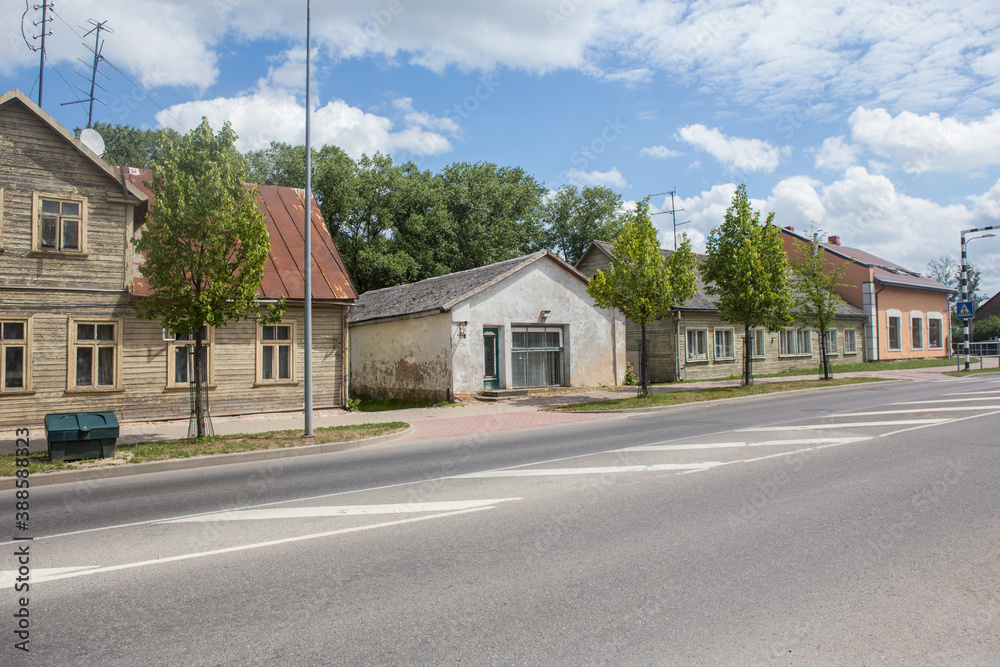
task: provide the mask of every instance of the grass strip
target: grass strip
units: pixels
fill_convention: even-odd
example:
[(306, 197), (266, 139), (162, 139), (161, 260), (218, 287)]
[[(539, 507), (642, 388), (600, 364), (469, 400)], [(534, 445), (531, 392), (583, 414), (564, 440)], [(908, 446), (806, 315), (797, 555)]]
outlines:
[(962, 370), (943, 373), (945, 375), (956, 377), (963, 377), (972, 374), (995, 373), (1000, 372), (1000, 368), (996, 367), (989, 368), (975, 369), (970, 368), (968, 371)]
[(591, 411), (631, 409), (673, 405), (745, 396), (759, 395), (821, 387), (829, 387), (883, 381), (883, 378), (867, 377), (853, 377), (849, 378), (835, 378), (831, 380), (804, 380), (758, 383), (751, 386), (728, 386), (689, 390), (654, 393), (646, 397), (633, 397), (589, 402), (553, 409), (559, 411)]
[[(840, 373), (857, 372), (885, 371), (956, 366), (955, 358), (941, 358), (902, 360), (878, 362), (861, 362), (850, 364), (831, 364), (831, 373), (835, 376)], [(821, 374), (818, 363), (805, 367), (795, 368), (769, 374), (755, 374), (755, 378), (799, 376), (809, 374)], [(737, 379), (741, 376), (731, 376), (730, 379)]]
[[(247, 434), (221, 435), (202, 439), (164, 440), (149, 442), (117, 445), (114, 458), (98, 459), (68, 462), (49, 462), (47, 452), (32, 453), (29, 457), (29, 473), (125, 465), (144, 462), (271, 449), (330, 443), (346, 442), (398, 432), (408, 427), (407, 422), (393, 422), (314, 428), (315, 438), (303, 438), (303, 429)], [(12, 477), (15, 473), (15, 454), (0, 455), (0, 477)]]

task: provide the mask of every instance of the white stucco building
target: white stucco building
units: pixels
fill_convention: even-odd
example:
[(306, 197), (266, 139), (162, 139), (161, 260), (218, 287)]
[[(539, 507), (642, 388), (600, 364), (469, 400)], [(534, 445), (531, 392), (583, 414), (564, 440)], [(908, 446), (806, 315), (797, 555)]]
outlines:
[(367, 292), (358, 299), (350, 317), (350, 380), (353, 393), (381, 397), (427, 397), (443, 399), (479, 393), (484, 390), (563, 386), (579, 387), (623, 384), (625, 368), (625, 321), (618, 311), (595, 308), (583, 274), (547, 250), (516, 259), (401, 286)]

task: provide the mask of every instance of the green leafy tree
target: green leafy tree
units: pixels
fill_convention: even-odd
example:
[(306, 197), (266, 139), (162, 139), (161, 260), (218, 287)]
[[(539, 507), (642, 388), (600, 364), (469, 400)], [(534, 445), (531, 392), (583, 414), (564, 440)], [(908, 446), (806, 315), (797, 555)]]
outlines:
[[(176, 141), (180, 136), (178, 132), (170, 128), (142, 130), (128, 125), (114, 125), (98, 122), (92, 126), (103, 138), (105, 145), (104, 160), (113, 165), (120, 165), (141, 168), (150, 168), (160, 152), (161, 143), (165, 140)], [(79, 137), (80, 128), (76, 128), (75, 133)]]
[(649, 197), (637, 204), (636, 210), (624, 223), (623, 230), (614, 243), (613, 258), (606, 272), (599, 270), (588, 286), (588, 292), (599, 308), (618, 308), (629, 320), (640, 326), (640, 396), (649, 395), (648, 354), (646, 348), (646, 325), (669, 316), (673, 307), (689, 299), (694, 295), (696, 287), (694, 272), (696, 261), (686, 234), (680, 247), (666, 258), (661, 253), (656, 231), (649, 217)]
[[(961, 297), (960, 291), (961, 265), (954, 257), (947, 255), (942, 255), (937, 259), (927, 263), (927, 276), (936, 281), (955, 289), (957, 293), (948, 299), (952, 304)], [(980, 291), (981, 271), (974, 263), (970, 262), (967, 265), (968, 294), (975, 307), (989, 298)]]
[(814, 226), (811, 230), (812, 243), (795, 240), (799, 252), (797, 259), (792, 262), (793, 284), (795, 291), (793, 299), (797, 317), (804, 322), (818, 329), (820, 333), (820, 369), (825, 380), (832, 379), (831, 366), (828, 356), (827, 343), (825, 333), (834, 322), (837, 309), (843, 302), (842, 298), (835, 292), (836, 288), (843, 286), (842, 280), (845, 264), (834, 265), (826, 262), (824, 247), (817, 242), (823, 233)]
[(589, 245), (594, 239), (607, 240), (616, 238), (622, 231), (621, 196), (605, 186), (585, 187), (580, 191), (574, 186), (563, 186), (547, 199), (542, 208), (542, 219), (545, 229), (547, 246), (562, 256), (568, 263), (576, 265)]
[(748, 385), (753, 383), (752, 368), (749, 340), (751, 329), (761, 327), (774, 331), (791, 323), (788, 264), (777, 227), (772, 224), (774, 215), (770, 212), (764, 222), (760, 222), (760, 213), (751, 209), (745, 183), (738, 187), (722, 224), (711, 231), (706, 242), (707, 258), (702, 265), (702, 275), (708, 293), (718, 297), (717, 307), (723, 320), (744, 326), (744, 367), (742, 383)]
[[(139, 302), (139, 316), (149, 319), (160, 319), (162, 326), (175, 332), (193, 335), (195, 351), (193, 368), (198, 438), (205, 435), (205, 410), (201, 402), (203, 345), (201, 333), (203, 327), (219, 327), (260, 313), (257, 295), (270, 245), (263, 214), (258, 211), (255, 188), (247, 188), (245, 159), (233, 148), (236, 136), (228, 123), (214, 136), (206, 118), (199, 126), (176, 141), (164, 138), (153, 166), (154, 176), (149, 186), (154, 195), (151, 211), (141, 238), (134, 242), (136, 251), (143, 256), (142, 272), (154, 293)], [(285, 308), (283, 299), (265, 310), (263, 322), (279, 321)]]
[[(270, 147), (254, 151), (250, 151), (245, 154), (248, 170), (248, 181), (252, 183), (288, 187), (305, 188), (305, 145), (293, 146), (280, 142), (271, 142)], [(317, 160), (316, 150), (312, 159)]]
[(987, 318), (973, 322), (973, 331), (971, 335), (974, 342), (980, 342), (1000, 339), (1000, 315), (994, 315)]

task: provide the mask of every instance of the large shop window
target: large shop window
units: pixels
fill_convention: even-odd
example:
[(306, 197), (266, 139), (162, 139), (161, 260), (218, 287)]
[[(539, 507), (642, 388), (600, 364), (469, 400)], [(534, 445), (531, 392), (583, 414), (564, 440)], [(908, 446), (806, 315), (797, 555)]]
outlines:
[(512, 327), (512, 356), (513, 388), (528, 387), (557, 386), (563, 384), (563, 366), (564, 344), (562, 327), (524, 327)]

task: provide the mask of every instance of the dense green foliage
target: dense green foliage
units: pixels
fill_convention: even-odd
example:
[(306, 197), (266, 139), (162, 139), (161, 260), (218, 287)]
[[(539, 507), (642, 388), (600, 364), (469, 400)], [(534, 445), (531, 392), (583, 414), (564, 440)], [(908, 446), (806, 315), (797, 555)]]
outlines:
[(648, 356), (645, 349), (646, 338), (645, 329), (647, 323), (660, 320), (671, 314), (671, 309), (694, 295), (696, 287), (694, 272), (696, 259), (690, 248), (690, 242), (686, 234), (680, 247), (666, 258), (662, 255), (656, 231), (649, 216), (648, 198), (638, 204), (634, 213), (625, 220), (622, 231), (615, 241), (612, 260), (606, 271), (598, 271), (588, 286), (588, 292), (594, 299), (597, 306), (603, 308), (617, 308), (628, 319), (640, 326), (640, 395), (649, 395)]
[[(257, 298), (270, 245), (268, 231), (257, 205), (256, 188), (247, 187), (245, 159), (233, 148), (236, 136), (228, 123), (214, 136), (206, 118), (199, 126), (176, 141), (163, 136), (153, 165), (154, 176), (148, 187), (155, 193), (150, 214), (135, 250), (143, 255), (142, 273), (155, 293), (138, 303), (140, 317), (160, 320), (163, 327), (178, 333), (198, 334), (203, 326), (218, 327), (261, 313)], [(283, 301), (268, 308), (263, 321), (278, 320), (285, 307)], [(193, 367), (197, 398), (201, 397), (201, 364), (195, 363)], [(202, 359), (202, 337), (195, 335), (195, 359)], [(203, 414), (197, 405), (199, 438), (204, 434)]]
[[(151, 168), (160, 151), (163, 141), (177, 141), (181, 135), (173, 129), (151, 129), (143, 130), (127, 125), (114, 125), (98, 122), (92, 126), (103, 138), (105, 145), (103, 159), (112, 165), (119, 165), (140, 168)], [(80, 135), (80, 127), (74, 130), (76, 136)]]
[(977, 342), (1000, 339), (1000, 315), (994, 315), (983, 320), (975, 321), (972, 336), (972, 341)]
[(580, 260), (592, 240), (612, 240), (621, 233), (624, 219), (620, 212), (622, 204), (621, 196), (605, 186), (584, 187), (581, 191), (574, 186), (563, 186), (548, 198), (542, 208), (542, 221), (546, 230), (546, 246), (559, 254), (569, 263), (575, 264)]
[[(722, 224), (711, 231), (706, 242), (707, 258), (702, 266), (702, 275), (707, 292), (718, 297), (717, 304), (722, 320), (744, 326), (744, 342), (749, 339), (751, 329), (761, 327), (773, 332), (791, 322), (790, 308), (792, 301), (789, 290), (789, 270), (778, 228), (773, 225), (773, 212), (762, 224), (759, 211), (752, 210), (744, 183), (738, 187)], [(744, 343), (743, 384), (752, 384), (753, 380), (749, 345)]]
[(820, 364), (824, 379), (828, 380), (832, 378), (830, 361), (828, 356), (827, 343), (824, 333), (829, 330), (834, 321), (837, 309), (844, 300), (835, 292), (836, 288), (843, 286), (842, 279), (844, 264), (828, 265), (825, 258), (825, 250), (815, 239), (822, 238), (822, 232), (813, 227), (810, 232), (810, 238), (814, 239), (812, 244), (796, 240), (795, 243), (799, 251), (797, 259), (792, 262), (793, 282), (795, 290), (793, 298), (796, 318), (803, 322), (816, 328), (820, 333)]

